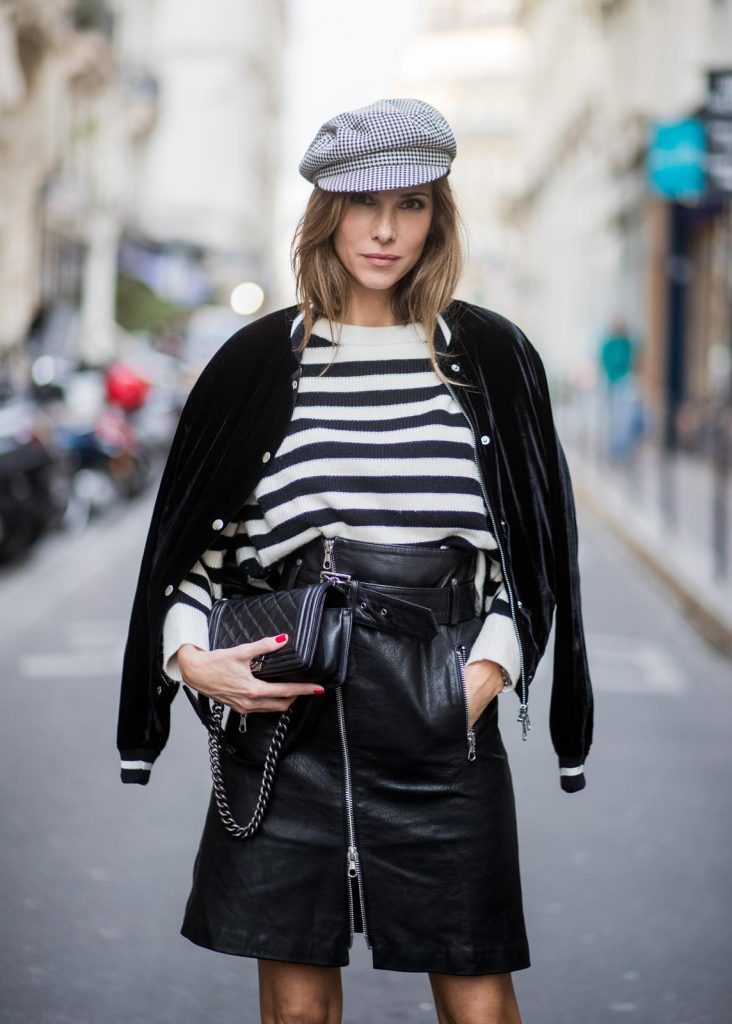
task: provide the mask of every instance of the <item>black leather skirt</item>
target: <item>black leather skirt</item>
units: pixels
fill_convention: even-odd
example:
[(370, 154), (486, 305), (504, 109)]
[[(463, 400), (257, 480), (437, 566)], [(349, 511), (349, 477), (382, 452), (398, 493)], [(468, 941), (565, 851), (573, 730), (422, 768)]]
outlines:
[[(469, 735), (462, 664), (483, 624), (474, 607), (475, 549), (385, 545), (335, 538), (332, 569), (359, 582), (345, 683), (321, 696), (298, 696), (276, 771), (270, 804), (259, 830), (247, 840), (228, 835), (211, 798), (195, 865), (181, 933), (199, 946), (236, 955), (331, 966), (348, 965), (355, 932), (362, 932), (377, 969), (471, 975), (517, 971), (530, 965), (522, 905), (514, 799), (509, 765), (498, 727), (498, 702), (514, 700), (511, 694), (492, 700)], [(223, 775), (235, 820), (248, 822), (257, 799), (264, 761), (279, 713), (249, 713), (246, 733), (239, 732), (239, 714), (229, 713), (225, 732), (235, 751), (223, 756)], [(287, 559), (283, 567), (283, 586), (301, 585), (317, 580), (325, 547), (320, 536)]]

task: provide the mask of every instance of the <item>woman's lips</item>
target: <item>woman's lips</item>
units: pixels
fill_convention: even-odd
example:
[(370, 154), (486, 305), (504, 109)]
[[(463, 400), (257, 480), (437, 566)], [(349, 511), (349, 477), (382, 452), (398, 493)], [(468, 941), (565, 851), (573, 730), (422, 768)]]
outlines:
[(365, 259), (374, 266), (387, 267), (392, 265), (400, 258), (396, 256), (384, 256), (376, 254), (362, 254)]

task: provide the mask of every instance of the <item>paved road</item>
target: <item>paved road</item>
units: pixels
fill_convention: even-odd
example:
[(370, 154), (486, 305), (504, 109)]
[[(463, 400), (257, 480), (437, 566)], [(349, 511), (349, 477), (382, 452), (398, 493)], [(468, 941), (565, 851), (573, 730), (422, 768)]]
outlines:
[[(199, 950), (177, 934), (208, 793), (205, 736), (183, 697), (175, 702), (171, 740), (147, 789), (119, 785), (114, 739), (119, 663), (150, 505), (146, 499), (117, 519), (96, 524), (81, 538), (47, 542), (24, 566), (0, 576), (3, 666), (0, 726), (0, 804), (4, 839), (0, 852), (0, 1020), (13, 1024), (232, 1024), (257, 1023), (256, 962)], [(597, 697), (597, 730), (584, 793), (567, 796), (560, 789), (546, 723), (550, 652), (532, 685), (533, 729), (527, 744), (520, 741), (511, 697), (502, 698), (502, 730), (511, 757), (518, 807), (526, 912), (534, 965), (515, 977), (526, 1024), (723, 1024), (732, 1020), (729, 959), (732, 946), (732, 890), (730, 885), (732, 677), (729, 663), (700, 640), (657, 586), (647, 580), (609, 537), (581, 517), (582, 568), (588, 641)], [(427, 976), (374, 971), (362, 935), (357, 936), (344, 980), (348, 1024), (434, 1021)]]

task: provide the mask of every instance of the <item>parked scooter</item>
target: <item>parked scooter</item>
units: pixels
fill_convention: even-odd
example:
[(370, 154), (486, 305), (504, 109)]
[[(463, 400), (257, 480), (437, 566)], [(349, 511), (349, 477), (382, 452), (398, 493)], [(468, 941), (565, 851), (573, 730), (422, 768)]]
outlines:
[[(151, 460), (148, 448), (128, 413), (116, 400), (119, 396), (108, 385), (109, 371), (98, 369), (74, 369), (53, 385), (63, 396), (63, 403), (53, 404), (56, 440), (66, 449), (73, 464), (72, 494), (65, 525), (80, 530), (91, 517), (120, 502), (140, 494), (151, 478)], [(46, 375), (34, 367), (37, 378)]]
[(30, 398), (7, 392), (0, 400), (0, 562), (6, 563), (19, 557), (30, 548), (45, 531), (59, 525), (65, 516), (72, 491), (73, 463), (55, 435), (55, 425), (42, 409)]

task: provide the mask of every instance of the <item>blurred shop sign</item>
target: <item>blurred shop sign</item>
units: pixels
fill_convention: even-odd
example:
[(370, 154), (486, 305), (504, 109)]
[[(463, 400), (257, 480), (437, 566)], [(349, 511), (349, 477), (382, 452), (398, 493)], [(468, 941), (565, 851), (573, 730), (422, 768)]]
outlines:
[(706, 102), (701, 114), (706, 133), (707, 149), (707, 172), (710, 185), (720, 193), (732, 193), (732, 69), (718, 69), (708, 72)]
[(704, 193), (705, 179), (706, 145), (704, 127), (699, 118), (688, 118), (672, 122), (651, 121), (647, 167), (650, 187), (668, 197), (680, 199), (697, 199)]

